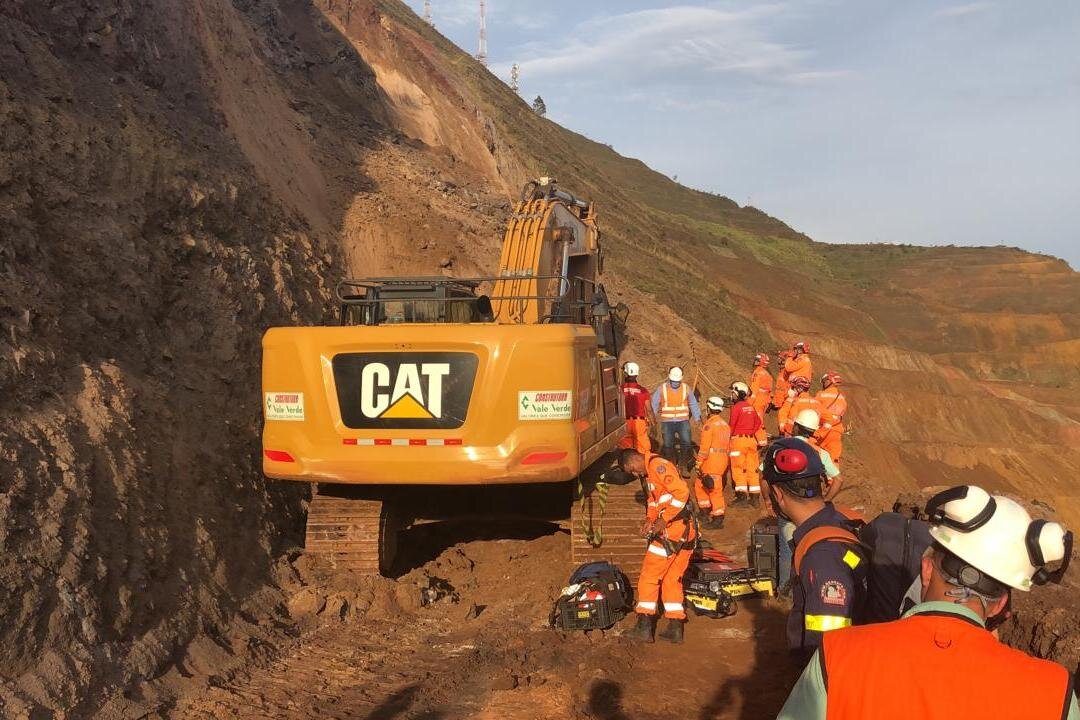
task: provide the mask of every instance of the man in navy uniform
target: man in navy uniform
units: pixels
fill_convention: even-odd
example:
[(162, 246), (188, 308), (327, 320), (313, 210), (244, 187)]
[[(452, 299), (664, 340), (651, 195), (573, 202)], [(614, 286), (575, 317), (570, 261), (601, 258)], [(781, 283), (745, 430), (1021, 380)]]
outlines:
[(780, 437), (769, 445), (764, 456), (763, 469), (768, 485), (770, 498), (777, 515), (794, 523), (794, 571), (798, 578), (793, 587), (793, 606), (788, 621), (788, 636), (790, 649), (804, 661), (820, 646), (823, 633), (852, 625), (866, 598), (867, 556), (857, 537), (853, 519), (823, 498), (824, 467), (816, 450), (800, 439)]

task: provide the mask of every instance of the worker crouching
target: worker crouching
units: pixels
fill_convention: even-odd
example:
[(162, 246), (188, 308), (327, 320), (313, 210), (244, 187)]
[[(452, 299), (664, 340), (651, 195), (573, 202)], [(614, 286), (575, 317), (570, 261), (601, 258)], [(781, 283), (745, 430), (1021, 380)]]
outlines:
[(637, 587), (637, 624), (628, 637), (653, 643), (660, 605), (669, 622), (659, 637), (674, 643), (682, 643), (684, 635), (685, 614), (682, 578), (688, 566), (696, 538), (696, 532), (690, 515), (689, 500), (690, 490), (672, 462), (658, 455), (642, 455), (634, 451), (625, 451), (619, 461), (625, 471), (646, 478), (647, 496), (647, 513), (642, 533), (648, 543)]

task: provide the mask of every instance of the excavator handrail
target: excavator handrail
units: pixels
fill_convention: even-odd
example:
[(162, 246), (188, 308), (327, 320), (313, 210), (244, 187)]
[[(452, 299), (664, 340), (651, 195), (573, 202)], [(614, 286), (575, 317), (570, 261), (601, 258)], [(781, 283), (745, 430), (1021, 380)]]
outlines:
[[(426, 296), (395, 295), (391, 298), (369, 298), (345, 293), (343, 289), (350, 288), (367, 290), (396, 285), (421, 287), (458, 286), (465, 289), (474, 290), (487, 281), (493, 283), (514, 279), (539, 281), (560, 280), (560, 287), (566, 288), (561, 294), (541, 295), (510, 295), (488, 296), (493, 300), (563, 300), (570, 292), (572, 282), (584, 289), (596, 289), (600, 283), (578, 276), (550, 275), (499, 275), (493, 276), (466, 278), (426, 278), (420, 277), (348, 279), (340, 280), (334, 291), (339, 302), (346, 304), (364, 304), (433, 299)], [(474, 300), (476, 297), (440, 297), (440, 301), (453, 302)], [(583, 306), (592, 302), (581, 302)]]

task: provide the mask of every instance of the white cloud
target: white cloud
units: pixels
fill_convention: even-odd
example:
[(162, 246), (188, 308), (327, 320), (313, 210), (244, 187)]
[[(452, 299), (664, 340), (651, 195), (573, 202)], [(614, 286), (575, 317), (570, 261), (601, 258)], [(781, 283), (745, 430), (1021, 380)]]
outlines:
[[(766, 21), (781, 15), (788, 9), (782, 4), (759, 4), (733, 12), (712, 7), (686, 5), (621, 13), (573, 27), (573, 34), (560, 43), (544, 42), (527, 44), (517, 49), (522, 75), (538, 81), (561, 79), (587, 81), (588, 77), (603, 76), (608, 81), (624, 79), (640, 84), (676, 84), (702, 74), (746, 79), (753, 82), (804, 83), (838, 76), (838, 71), (806, 68), (813, 55), (809, 50), (769, 39), (765, 25)], [(495, 68), (498, 73), (505, 74), (504, 68)]]
[(975, 15), (988, 11), (994, 7), (996, 3), (990, 2), (981, 1), (957, 5), (954, 5), (939, 9), (934, 13), (934, 17), (945, 18), (954, 18)]

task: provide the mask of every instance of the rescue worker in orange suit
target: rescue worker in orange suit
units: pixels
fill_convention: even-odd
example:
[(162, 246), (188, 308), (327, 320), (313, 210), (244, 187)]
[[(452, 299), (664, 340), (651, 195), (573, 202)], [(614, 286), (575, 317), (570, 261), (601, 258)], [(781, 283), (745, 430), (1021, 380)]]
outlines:
[(772, 504), (777, 516), (795, 524), (792, 541), (794, 549), (793, 606), (789, 615), (787, 628), (789, 647), (799, 660), (805, 661), (829, 632), (852, 625), (866, 600), (868, 563), (865, 550), (859, 541), (851, 520), (837, 508), (823, 499), (823, 481), (825, 470), (817, 451), (802, 439), (780, 438), (771, 443), (764, 454), (763, 467)]
[(702, 526), (707, 529), (719, 529), (723, 527), (726, 507), (723, 491), (724, 479), (729, 463), (730, 427), (723, 417), (724, 402), (722, 398), (714, 396), (707, 399), (706, 407), (707, 415), (701, 434), (697, 459), (699, 478), (695, 488), (698, 509), (709, 516)]
[(784, 361), (784, 367), (789, 378), (802, 377), (809, 379), (814, 378), (809, 343), (803, 341), (799, 341), (794, 344), (791, 351), (792, 356)]
[(620, 388), (623, 392), (627, 434), (619, 442), (619, 448), (632, 448), (643, 454), (651, 452), (651, 442), (649, 436), (649, 428), (655, 424), (648, 390), (638, 382), (639, 367), (637, 363), (628, 362), (623, 365), (624, 380)]
[(853, 720), (865, 718), (884, 720), (979, 718), (1014, 718), (1028, 720), (1080, 720), (1080, 715), (1069, 670), (1053, 662), (1035, 658), (1001, 643), (987, 628), (1006, 610), (1012, 591), (1028, 592), (1033, 586), (1062, 580), (1072, 549), (1072, 534), (1057, 523), (1032, 519), (1022, 506), (1005, 496), (991, 496), (979, 487), (963, 486), (940, 493), (927, 504), (934, 543), (921, 558), (921, 602), (907, 611), (901, 619), (828, 633), (822, 645), (803, 672), (778, 717), (782, 720)]
[(789, 359), (793, 357), (793, 352), (786, 350), (778, 351), (778, 370), (772, 400), (772, 408), (779, 410), (787, 399), (790, 386), (790, 377), (786, 369), (786, 364)]
[(645, 476), (648, 493), (646, 518), (642, 532), (648, 543), (637, 587), (637, 625), (627, 634), (631, 638), (653, 643), (656, 633), (656, 622), (661, 603), (668, 625), (659, 634), (660, 638), (675, 643), (683, 643), (685, 616), (682, 580), (695, 545), (696, 531), (690, 520), (689, 487), (670, 460), (657, 455), (643, 455), (633, 450), (623, 450), (618, 463), (623, 470), (640, 478)]
[(752, 506), (758, 506), (761, 491), (758, 468), (760, 463), (759, 447), (762, 443), (763, 427), (761, 417), (748, 400), (750, 396), (750, 387), (745, 383), (737, 381), (730, 386), (732, 405), (730, 413), (730, 448), (729, 455), (732, 481), (735, 497), (733, 504), (739, 504), (749, 501)]
[(760, 353), (754, 356), (754, 366), (749, 381), (749, 385), (751, 392), (751, 403), (763, 420), (772, 399), (773, 389), (773, 379), (768, 369), (770, 360), (768, 354)]
[(811, 383), (809, 379), (801, 376), (794, 376), (791, 380), (791, 387), (788, 399), (778, 412), (778, 428), (781, 435), (790, 436), (793, 430), (794, 420), (801, 411), (812, 410), (820, 416), (821, 412), (820, 404), (810, 392)]
[(843, 420), (847, 410), (847, 401), (840, 388), (842, 377), (837, 373), (829, 370), (821, 378), (822, 390), (815, 395), (820, 407), (821, 426), (815, 436), (818, 443), (822, 449), (827, 450), (835, 463), (840, 464), (842, 452), (842, 441), (844, 430)]
[[(663, 383), (652, 395), (652, 405), (654, 413), (659, 417), (663, 440), (663, 453), (674, 462), (687, 464), (692, 455), (692, 442), (690, 420), (692, 416), (694, 421), (700, 423), (701, 417), (696, 396), (683, 381), (683, 369), (676, 366), (670, 369), (667, 382)], [(675, 440), (678, 436), (683, 458), (675, 457)]]

